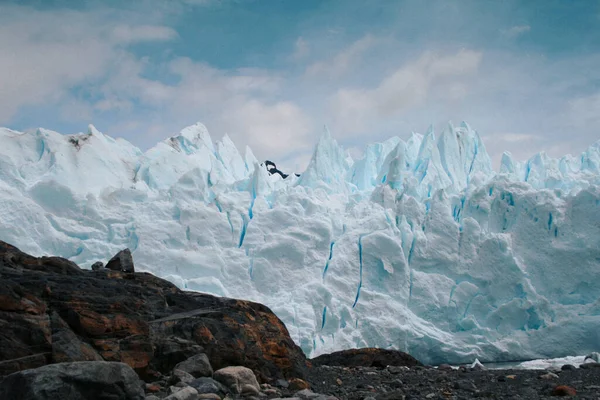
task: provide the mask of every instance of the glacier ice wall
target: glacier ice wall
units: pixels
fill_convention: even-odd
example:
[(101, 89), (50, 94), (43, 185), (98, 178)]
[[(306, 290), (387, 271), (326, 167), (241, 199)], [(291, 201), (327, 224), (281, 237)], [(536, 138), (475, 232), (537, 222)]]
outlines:
[(456, 127), (450, 125), (437, 137), (431, 128), (425, 135), (413, 134), (405, 141), (397, 137), (367, 147), (363, 158), (354, 162), (326, 131), (319, 141), (307, 169), (300, 177), (270, 176), (247, 147), (243, 157), (228, 137), (214, 143), (203, 124), (191, 126), (144, 153), (124, 140), (115, 140), (90, 127), (88, 133), (68, 136), (41, 129), (27, 134), (0, 128), (0, 238), (34, 254), (58, 254), (87, 267), (127, 246), (133, 251), (138, 269), (150, 271), (187, 289), (254, 300), (267, 304), (286, 323), (292, 336), (310, 356), (343, 348), (373, 346), (405, 350), (425, 362), (509, 361), (598, 351), (600, 335), (600, 141), (578, 157), (551, 158), (541, 152), (526, 162), (517, 162), (505, 153), (499, 173), (494, 172), (482, 140), (466, 123)]

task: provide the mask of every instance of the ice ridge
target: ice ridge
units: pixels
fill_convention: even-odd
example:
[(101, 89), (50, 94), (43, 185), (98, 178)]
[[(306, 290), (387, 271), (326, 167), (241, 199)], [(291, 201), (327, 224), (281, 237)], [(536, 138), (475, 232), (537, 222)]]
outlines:
[(496, 173), (479, 134), (467, 124), (446, 126), (438, 136), (431, 127), (424, 135), (413, 133), (406, 140), (396, 137), (367, 146), (362, 159), (353, 160), (325, 128), (306, 170), (299, 175), (269, 174), (247, 147), (242, 156), (228, 136), (214, 143), (205, 126), (198, 123), (144, 152), (124, 140), (111, 138), (90, 126), (86, 134), (64, 135), (44, 129), (23, 133), (0, 127), (0, 238), (34, 254), (58, 254), (87, 267), (127, 246), (133, 251), (138, 269), (148, 270), (184, 288), (259, 301), (269, 306), (286, 324), (296, 342), (311, 356), (343, 348), (373, 346), (402, 349), (425, 362), (507, 361), (598, 352), (600, 321), (600, 248), (600, 140), (577, 157), (568, 155), (555, 160), (542, 152), (522, 163), (506, 152)]

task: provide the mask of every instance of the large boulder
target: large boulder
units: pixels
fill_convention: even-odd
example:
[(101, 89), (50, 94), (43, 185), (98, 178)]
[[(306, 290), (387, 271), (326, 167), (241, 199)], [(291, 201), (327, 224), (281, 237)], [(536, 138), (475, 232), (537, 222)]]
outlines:
[(144, 399), (143, 385), (134, 371), (127, 365), (123, 363), (98, 361), (90, 362), (60, 363), (14, 373), (4, 378), (0, 383), (0, 399), (7, 400), (137, 400)]
[(124, 272), (131, 273), (135, 272), (134, 264), (132, 255), (130, 249), (126, 248), (126, 249), (119, 251), (114, 257), (110, 259), (106, 266), (106, 268), (111, 270)]
[(101, 359), (126, 363), (148, 382), (156, 381), (156, 370), (168, 375), (175, 365), (204, 351), (214, 370), (237, 364), (253, 370), (259, 380), (265, 382), (282, 378), (306, 377), (307, 362), (302, 350), (292, 341), (284, 324), (265, 305), (181, 290), (171, 283), (147, 273), (132, 273), (119, 270), (103, 269), (95, 271), (82, 270), (68, 260), (52, 257), (36, 258), (21, 252), (15, 247), (0, 241), (0, 370), (0, 377), (24, 369), (39, 367), (50, 363)]
[(395, 350), (372, 348), (363, 348), (361, 349), (355, 349), (345, 350), (319, 356), (310, 360), (314, 366), (326, 365), (331, 366), (356, 367), (373, 367), (384, 368), (387, 366), (405, 366), (409, 367), (422, 365), (418, 360), (406, 353)]

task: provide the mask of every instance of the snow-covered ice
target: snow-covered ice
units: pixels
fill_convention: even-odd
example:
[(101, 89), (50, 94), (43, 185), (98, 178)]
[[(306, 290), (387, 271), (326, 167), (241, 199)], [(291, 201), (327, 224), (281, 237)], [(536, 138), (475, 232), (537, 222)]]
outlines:
[(476, 357), (484, 363), (587, 354), (600, 348), (600, 199), (600, 141), (580, 155), (553, 159), (542, 153), (520, 163), (505, 153), (498, 173), (494, 171), (480, 136), (466, 124), (450, 125), (437, 137), (431, 128), (425, 135), (413, 134), (405, 141), (397, 137), (367, 147), (362, 160), (352, 160), (327, 131), (321, 136), (307, 170), (298, 177), (270, 176), (247, 147), (242, 156), (228, 137), (214, 143), (203, 124), (191, 126), (144, 153), (124, 140), (110, 138), (90, 126), (88, 133), (68, 136), (41, 129), (27, 134), (0, 128), (0, 238), (32, 254), (57, 254), (87, 267), (97, 260), (105, 260), (126, 246), (133, 251), (137, 269), (150, 271), (188, 289), (264, 302), (285, 322), (294, 340), (311, 356), (345, 348), (371, 346), (402, 349), (426, 363), (471, 363)]

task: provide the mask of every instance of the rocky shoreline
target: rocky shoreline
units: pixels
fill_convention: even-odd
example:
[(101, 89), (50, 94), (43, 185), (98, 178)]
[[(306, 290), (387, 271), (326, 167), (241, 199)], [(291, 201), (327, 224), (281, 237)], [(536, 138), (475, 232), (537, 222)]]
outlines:
[(356, 349), (327, 354), (308, 361), (301, 350), (291, 339), (285, 326), (266, 306), (256, 303), (179, 290), (175, 285), (149, 274), (136, 272), (130, 251), (118, 252), (107, 264), (95, 263), (92, 270), (83, 270), (70, 261), (57, 257), (33, 257), (0, 240), (0, 400), (126, 400), (273, 399), (284, 398), (324, 400), (345, 399), (532, 399), (569, 396), (585, 399), (600, 399), (600, 364), (592, 362), (577, 368), (568, 365), (557, 371), (507, 370), (485, 370), (481, 367), (453, 369), (449, 366), (427, 367), (409, 355), (398, 351), (378, 349)]

